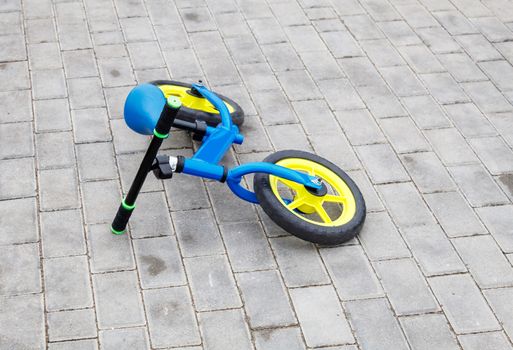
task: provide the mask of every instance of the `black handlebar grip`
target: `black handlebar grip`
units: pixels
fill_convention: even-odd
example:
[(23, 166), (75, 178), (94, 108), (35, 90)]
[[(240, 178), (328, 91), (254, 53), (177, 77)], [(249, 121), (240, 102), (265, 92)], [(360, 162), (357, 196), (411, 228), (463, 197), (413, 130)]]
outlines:
[(136, 205), (130, 206), (126, 205), (123, 201), (119, 207), (115, 217), (112, 223), (111, 228), (112, 233), (119, 235), (123, 234), (125, 230), (129, 220)]

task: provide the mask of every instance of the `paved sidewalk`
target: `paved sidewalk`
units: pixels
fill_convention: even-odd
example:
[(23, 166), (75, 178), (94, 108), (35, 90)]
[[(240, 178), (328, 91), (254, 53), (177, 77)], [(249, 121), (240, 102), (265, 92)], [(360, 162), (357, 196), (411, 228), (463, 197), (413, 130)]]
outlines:
[[(513, 349), (513, 2), (504, 0), (6, 0), (0, 2), (0, 289), (0, 346), (1, 350), (42, 349), (223, 349), (289, 350), (304, 349), (348, 350), (363, 349)], [(236, 199), (223, 184), (178, 176), (164, 183), (151, 177), (144, 187), (127, 236), (111, 236), (108, 226), (145, 150), (149, 140), (128, 130), (122, 118), (124, 96), (136, 83), (172, 77), (184, 81), (205, 80), (209, 86), (241, 103), (247, 115), (243, 129), (247, 142), (234, 148), (225, 162), (231, 164), (260, 160), (277, 149), (311, 150), (333, 161), (351, 174), (363, 190), (368, 208), (367, 223), (358, 239), (338, 248), (322, 248), (300, 241), (273, 225), (260, 209)], [(195, 146), (188, 135), (177, 130), (165, 144), (168, 153), (188, 155)]]

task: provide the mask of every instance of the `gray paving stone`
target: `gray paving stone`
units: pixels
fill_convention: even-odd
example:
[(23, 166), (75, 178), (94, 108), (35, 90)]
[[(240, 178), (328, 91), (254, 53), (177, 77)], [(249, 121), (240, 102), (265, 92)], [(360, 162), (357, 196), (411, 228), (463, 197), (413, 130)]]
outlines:
[(481, 110), (486, 113), (491, 112), (500, 112), (511, 111), (513, 107), (504, 97), (492, 83), (488, 81), (484, 82), (474, 82), (466, 83), (462, 84), (465, 91)]
[(45, 289), (46, 309), (49, 311), (55, 311), (67, 309), (75, 309), (89, 307), (93, 307), (93, 301), (89, 276), (88, 260), (86, 256), (78, 256), (76, 257), (68, 257), (49, 259), (44, 259), (44, 279)]
[(482, 208), (476, 210), (482, 220), (503, 251), (507, 253), (513, 252), (512, 226), (513, 208), (511, 205), (505, 205), (503, 206), (497, 206)]
[(383, 34), (369, 16), (365, 15), (358, 15), (345, 17), (343, 19), (344, 24), (348, 27), (349, 31), (354, 35), (357, 40), (377, 39), (384, 38)]
[(339, 127), (332, 112), (330, 110), (327, 104), (324, 100), (312, 100), (308, 101), (298, 101), (292, 103), (295, 110), (305, 130), (308, 135), (319, 135), (333, 133), (339, 130)]
[(446, 73), (435, 73), (431, 74), (425, 74), (421, 75), (421, 78), (426, 85), (432, 96), (442, 105), (447, 104), (452, 104), (456, 103), (469, 102), (469, 99), (462, 89), (451, 76), (450, 74)]
[(156, 288), (182, 285), (186, 284), (186, 279), (181, 259), (176, 240), (174, 237), (159, 237), (155, 238), (133, 240), (134, 249), (140, 276), (141, 287), (144, 289), (151, 288)]
[(42, 100), (34, 101), (34, 110), (35, 128), (37, 132), (58, 131), (71, 130), (71, 124), (69, 108), (67, 99), (53, 99), (51, 100)]
[(411, 3), (406, 2), (405, 4), (395, 6), (397, 10), (411, 27), (414, 28), (436, 27), (438, 24), (432, 15), (421, 5), (413, 2)]
[[(321, 36), (329, 50), (335, 58), (354, 57), (359, 56), (363, 56), (363, 52), (351, 34), (347, 31), (337, 31), (333, 32), (329, 32), (321, 33)], [(323, 49), (320, 46), (318, 49), (319, 50)]]
[[(493, 179), (481, 165), (463, 165), (459, 166), (449, 167), (448, 169), (455, 181), (471, 205), (471, 206), (476, 207), (491, 205), (504, 204), (508, 202), (507, 198), (494, 181)], [(480, 183), (478, 187), (475, 186), (476, 183)]]
[(277, 75), (278, 79), (282, 86), (285, 92), (288, 96), (291, 101), (307, 100), (312, 99), (317, 99), (322, 97), (314, 82), (313, 81), (305, 70), (297, 70), (293, 71), (278, 72)]
[[(316, 153), (320, 156), (330, 160), (330, 161), (347, 171), (361, 169), (361, 165), (347, 139), (342, 132), (330, 132), (332, 133), (321, 135), (323, 134), (318, 134), (310, 136), (310, 141)], [(306, 147), (302, 149), (310, 149)], [(288, 147), (289, 150), (292, 147)]]
[(445, 108), (450, 118), (465, 137), (474, 137), (491, 136), (496, 135), (496, 131), (486, 118), (477, 108), (473, 103), (466, 103), (464, 104), (459, 104), (448, 106)]
[(135, 266), (133, 255), (128, 235), (115, 235), (111, 233), (109, 225), (89, 225), (87, 235), (91, 268), (91, 273), (96, 273), (133, 269)]
[(142, 15), (140, 13), (136, 15), (137, 17), (123, 18), (119, 21), (124, 34), (124, 36), (127, 42), (131, 42), (150, 41), (156, 39), (150, 22), (148, 17), (139, 17)]
[(45, 258), (60, 257), (64, 256), (79, 255), (85, 254), (86, 250), (83, 225), (81, 215), (79, 210), (67, 210), (63, 211), (42, 212), (40, 215), (41, 221), (42, 254)]
[(59, 132), (57, 133), (44, 133), (36, 135), (36, 142), (38, 166), (39, 169), (58, 168), (74, 166), (75, 162), (75, 155), (73, 147), (73, 137), (71, 132)]
[(397, 315), (406, 315), (426, 313), (439, 311), (440, 309), (419, 269), (413, 259), (401, 259), (397, 260), (378, 261), (374, 265), (394, 310)]
[(493, 175), (499, 175), (503, 173), (507, 173), (513, 171), (513, 153), (509, 147), (504, 142), (500, 137), (490, 137), (488, 138), (478, 138), (469, 140), (470, 144), (476, 153), (488, 170)]
[(81, 184), (82, 193), (86, 223), (90, 224), (110, 222), (114, 216), (119, 205), (121, 197), (119, 193), (119, 187), (117, 181), (113, 180), (106, 180), (108, 181), (87, 182)]
[(99, 69), (102, 80), (105, 87), (113, 87), (120, 86), (133, 85), (135, 82), (131, 69), (130, 63), (128, 58), (109, 58), (98, 60)]
[(492, 288), (509, 286), (513, 285), (513, 269), (491, 236), (487, 235), (485, 236), (479, 236), (459, 238), (452, 241), (463, 260), (469, 268), (471, 274), (480, 288)]
[(430, 276), (455, 273), (466, 272), (465, 266), (444, 233), (438, 225), (430, 225), (409, 227), (402, 230), (404, 236), (414, 256), (419, 263), (421, 269), (426, 276)]
[(491, 289), (483, 291), (486, 298), (496, 316), (501, 323), (506, 333), (509, 337), (513, 332), (513, 317), (512, 313), (513, 309), (511, 306), (513, 291), (513, 289), (509, 288), (502, 288), (498, 289)]
[(436, 54), (458, 52), (462, 51), (459, 45), (445, 29), (441, 27), (431, 27), (429, 28), (416, 29), (417, 34), (421, 37), (425, 44)]
[(76, 178), (76, 171), (72, 168), (63, 169), (39, 170), (39, 176), (40, 202), (40, 209), (44, 211), (64, 209), (71, 209), (79, 207), (79, 203), (78, 186)]
[(291, 290), (291, 297), (299, 319), (301, 328), (303, 331), (307, 345), (312, 347), (348, 343), (353, 343), (354, 339), (349, 326), (334, 290), (332, 286), (317, 286), (319, 287), (300, 288)]
[(335, 60), (329, 51), (317, 51), (313, 52), (302, 52), (300, 55), (302, 61), (304, 65), (307, 69), (314, 80), (318, 81), (322, 80), (337, 79), (342, 78), (345, 76)]
[(411, 29), (406, 22), (402, 21), (391, 21), (387, 22), (381, 22), (377, 24), (385, 34), (395, 46), (410, 45), (419, 44), (422, 42), (415, 33)]
[(27, 62), (11, 62), (7, 63), (2, 63), (0, 66), (0, 91), (8, 91), (24, 89), (29, 89), (30, 87), (28, 68)]
[(208, 9), (205, 7), (199, 7), (195, 8), (191, 8), (179, 10), (186, 28), (187, 32), (204, 31), (213, 30), (216, 28), (212, 18), (209, 13)]
[(306, 17), (302, 8), (295, 2), (288, 2), (280, 3), (270, 4), (270, 6), (278, 20), (283, 26), (287, 26), (302, 25), (310, 23), (307, 17)]
[(3, 214), (0, 218), (0, 230), (2, 233), (0, 236), (0, 244), (14, 244), (34, 242), (38, 241), (38, 216), (35, 198), (23, 198), (25, 199), (4, 200), (0, 201), (0, 210)]
[(502, 349), (507, 350), (513, 348), (510, 343), (502, 332), (489, 332), (491, 333), (473, 334), (463, 335), (458, 337), (460, 342), (465, 350), (480, 349)]
[(236, 344), (238, 349), (254, 349), (251, 343), (249, 331), (245, 322), (244, 316), (241, 310), (237, 309), (235, 310), (225, 310), (209, 312), (204, 312), (199, 314), (199, 324), (203, 336), (204, 346), (205, 349), (227, 349)]
[(285, 288), (277, 271), (264, 271), (240, 273), (236, 274), (238, 285), (241, 291), (249, 323), (252, 329), (259, 328), (264, 328), (293, 325), (297, 323), (296, 317), (293, 312)]
[(217, 228), (214, 224), (214, 219), (210, 210), (195, 210), (191, 211), (186, 211), (174, 212), (172, 216), (183, 257), (188, 257), (215, 254), (220, 254), (224, 252), (223, 245)]
[(446, 319), (443, 315), (437, 314), (425, 314), (427, 315), (422, 315), (400, 318), (400, 322), (408, 341), (413, 348), (421, 350), (438, 349), (457, 350), (459, 347), (456, 338), (450, 329)]
[(267, 127), (268, 134), (276, 150), (297, 149), (302, 149), (308, 151), (310, 151), (312, 148), (307, 138), (303, 129), (300, 124), (285, 124), (283, 125), (274, 125)]
[(357, 88), (358, 92), (370, 111), (376, 118), (382, 118), (402, 116), (408, 115), (399, 101), (385, 85), (378, 86), (361, 87)]
[[(266, 61), (263, 54), (255, 39), (250, 35), (243, 36), (239, 36), (231, 38), (224, 40), (235, 64), (238, 65), (256, 63), (262, 63)], [(296, 54), (291, 50), (294, 55)], [(282, 43), (277, 45), (283, 45)], [(276, 54), (281, 54), (277, 52)], [(282, 58), (285, 59), (285, 56)], [(297, 55), (296, 58), (297, 61)]]
[(400, 52), (408, 63), (413, 69), (417, 73), (431, 73), (442, 72), (446, 70), (444, 68), (438, 60), (425, 45), (414, 45), (412, 46), (403, 46), (398, 48)]
[(199, 311), (208, 311), (240, 307), (242, 306), (228, 261), (225, 256), (210, 256), (191, 258), (185, 260), (185, 267), (190, 280), (191, 288), (196, 310)]
[(67, 97), (66, 86), (63, 69), (46, 69), (44, 70), (34, 70), (31, 72), (32, 86), (34, 97), (34, 99), (45, 99), (60, 98)]
[(93, 309), (83, 309), (81, 310), (74, 310), (48, 313), (48, 332), (50, 341), (72, 340), (96, 337), (97, 333), (95, 321), (95, 314)]
[(384, 212), (376, 212), (374, 213), (367, 213), (365, 225), (364, 226), (358, 237), (370, 261), (409, 257), (412, 255), (411, 254), (398, 231), (387, 214)]
[(288, 101), (281, 90), (271, 90), (258, 92), (252, 94), (256, 107), (264, 125), (270, 125), (294, 123), (298, 121), (297, 120)]
[(249, 19), (248, 24), (250, 27), (258, 42), (262, 45), (282, 42), (286, 42), (287, 38), (281, 27), (277, 21), (273, 18), (257, 18), (253, 19)]
[(39, 251), (37, 243), (31, 244), (0, 246), (0, 266), (2, 266), (2, 274), (0, 277), (0, 295), (7, 295), (33, 293), (39, 293), (41, 290), (40, 264)]
[(408, 175), (399, 161), (392, 149), (388, 144), (376, 144), (374, 145), (368, 145), (356, 147), (356, 151), (369, 174), (371, 181), (376, 184), (386, 183), (400, 181), (408, 181), (409, 179)]
[(366, 173), (362, 170), (355, 170), (353, 171), (348, 171), (349, 175), (357, 185), (365, 199), (366, 207), (368, 212), (379, 211), (384, 209), (383, 205), (377, 194)]
[(199, 345), (201, 340), (192, 305), (192, 301), (187, 287), (164, 288), (163, 289), (145, 290), (143, 293), (147, 312), (150, 339), (153, 346), (158, 347)]
[[(326, 49), (326, 46), (333, 52), (336, 58), (337, 56), (339, 46), (334, 46), (330, 44), (332, 43), (328, 38), (327, 40), (324, 32), (321, 36), (321, 38), (312, 25), (302, 25), (300, 26), (296, 26), (284, 27), (284, 31), (297, 52), (312, 51), (321, 51)], [(322, 38), (326, 41), (326, 45), (325, 45), (321, 39)]]
[(149, 344), (146, 328), (127, 328), (125, 329), (116, 329), (100, 331), (99, 334), (99, 341), (103, 349), (108, 350), (115, 350), (120, 348), (125, 347), (136, 349), (146, 350), (150, 349)]
[(55, 42), (48, 42), (46, 43), (41, 43), (29, 45), (28, 46), (29, 61), (31, 70), (56, 69), (62, 68), (63, 64), (62, 63), (60, 50), (59, 45)]
[(276, 268), (276, 264), (262, 228), (258, 222), (243, 222), (241, 223), (230, 223), (222, 224), (220, 228), (231, 264), (232, 269), (236, 272), (260, 270), (272, 268)]
[(459, 192), (443, 192), (441, 193), (437, 193), (425, 194), (424, 197), (430, 208), (444, 230), (449, 237), (469, 236), (486, 233), (486, 230), (483, 225), (479, 220), (474, 212), (463, 197)]
[(379, 68), (384, 78), (396, 94), (401, 97), (427, 94), (425, 89), (410, 68), (406, 66), (397, 66), (392, 67), (385, 67)]
[(498, 60), (503, 58), (499, 53), (493, 46), (485, 37), (480, 34), (473, 35), (466, 35), (456, 36), (455, 38), (458, 42), (461, 45), (474, 61), (479, 62), (479, 61)]
[(500, 326), (479, 290), (468, 274), (458, 275), (434, 277), (428, 280), (449, 321), (454, 330), (458, 334), (469, 333), (483, 331), (499, 330)]
[(344, 303), (344, 306), (348, 313), (348, 318), (355, 332), (356, 338), (359, 344), (364, 348), (380, 348), (409, 349), (408, 345), (404, 336), (385, 299), (369, 299), (367, 300), (357, 300)]
[(31, 98), (29, 90), (22, 90), (16, 91), (0, 92), (0, 100), (3, 106), (3, 112), (1, 117), (0, 115), (0, 123), (20, 122), (33, 120), (32, 110), (30, 104)]
[(130, 222), (130, 230), (132, 238), (138, 238), (162, 236), (172, 235), (174, 232), (164, 194), (161, 192), (149, 192), (147, 193), (141, 193), (138, 198), (137, 205), (137, 210), (135, 210)]
[(383, 296), (383, 291), (379, 282), (371, 266), (367, 260), (361, 247), (356, 246), (346, 246), (338, 248), (326, 249), (321, 249), (321, 255), (332, 278), (339, 297), (343, 300), (348, 300)]
[(445, 165), (452, 165), (470, 163), (476, 163), (478, 160), (465, 140), (455, 128), (443, 128), (445, 129), (426, 130), (425, 134), (433, 147), (435, 151)]
[(143, 69), (163, 67), (165, 66), (158, 44), (155, 40), (151, 42), (131, 43), (130, 42), (127, 46), (129, 54), (133, 64), (134, 69)]
[(77, 340), (57, 342), (52, 343), (48, 343), (48, 350), (72, 350), (70, 349), (77, 350), (98, 350), (98, 344), (96, 339), (86, 339), (82, 340)]
[(422, 193), (439, 192), (454, 190), (457, 189), (446, 170), (436, 155), (432, 152), (422, 152), (420, 153), (413, 153), (400, 156), (407, 170), (410, 174), (414, 182)]
[(402, 117), (400, 118), (388, 118), (379, 120), (379, 123), (397, 153), (405, 153), (430, 150), (430, 148), (424, 137), (409, 117)]
[[(141, 298), (138, 288), (137, 276), (135, 271), (124, 271), (102, 274), (95, 274), (92, 279), (95, 298), (95, 302), (99, 329), (106, 329), (120, 327), (125, 327), (142, 325), (145, 323)], [(151, 310), (151, 303), (148, 303), (149, 310)]]
[(0, 307), (2, 311), (0, 314), (0, 322), (4, 325), (0, 331), (0, 336), (2, 340), (2, 344), (14, 349), (20, 349), (27, 348), (39, 350), (45, 349), (45, 322), (42, 295), (36, 294), (22, 295), (9, 298), (4, 297), (0, 298)]
[(479, 63), (479, 67), (489, 76), (492, 81), (497, 87), (500, 91), (512, 90), (513, 86), (510, 81), (513, 76), (513, 68), (509, 62), (501, 60), (502, 61), (493, 61), (483, 62)]
[(431, 96), (412, 96), (408, 97), (405, 97), (401, 100), (410, 113), (411, 117), (420, 129), (430, 129), (435, 128), (450, 127), (451, 125), (445, 114), (437, 103), (433, 99)]
[(257, 350), (278, 350), (282, 349), (299, 350), (306, 350), (305, 345), (303, 342), (299, 328), (295, 327), (289, 327), (291, 328), (286, 328), (264, 329), (259, 331), (253, 332), (255, 338), (255, 342)]
[(16, 159), (2, 160), (0, 163), (0, 199), (6, 199), (22, 197), (34, 196), (36, 192), (35, 173), (34, 158), (24, 158), (22, 159)]
[(511, 118), (512, 114), (510, 113), (497, 113), (495, 114), (488, 114), (487, 116), (490, 121), (498, 131), (499, 133), (504, 139), (508, 145), (513, 146), (513, 129), (512, 127), (513, 123), (513, 119)]
[(98, 76), (98, 71), (96, 66), (94, 54), (93, 50), (78, 50), (76, 51), (67, 51), (63, 52), (63, 57), (65, 72), (67, 78), (77, 78), (94, 76)]
[(17, 158), (34, 156), (34, 146), (32, 137), (27, 137), (33, 133), (31, 123), (22, 122), (24, 123), (18, 123), (0, 124), (0, 159), (9, 158)]
[(242, 65), (238, 67), (241, 75), (249, 91), (253, 93), (266, 90), (278, 89), (279, 87), (278, 81), (276, 79), (269, 66), (265, 63), (255, 63), (253, 64)]
[[(79, 109), (95, 107), (103, 107), (105, 103), (101, 89), (101, 81), (96, 77), (91, 77), (87, 78), (82, 78), (70, 79), (67, 81), (69, 94), (70, 105), (72, 109)], [(79, 111), (75, 111), (76, 114)], [(90, 126), (93, 126), (92, 122)]]
[(368, 58), (364, 57), (353, 57), (351, 58), (347, 58), (339, 59), (338, 62), (348, 76), (350, 80), (354, 86), (359, 86), (378, 85), (383, 83), (383, 80), (379, 74), (374, 66)]
[(442, 63), (448, 71), (454, 78), (458, 82), (462, 82), (477, 81), (486, 80), (487, 78), (478, 66), (469, 58), (467, 54), (463, 53), (449, 53), (451, 54), (438, 55), (438, 58)]
[(224, 184), (219, 182), (208, 182), (207, 187), (215, 214), (220, 223), (247, 221), (254, 221), (256, 218), (256, 214), (252, 204), (248, 202), (241, 201), (237, 198), (233, 198), (233, 195), (229, 188)]
[(379, 39), (375, 40), (366, 40), (361, 42), (361, 46), (371, 61), (378, 67), (396, 66), (405, 64), (405, 63), (402, 57), (390, 43), (387, 39)]
[(433, 14), (436, 18), (449, 33), (454, 36), (456, 35), (471, 34), (476, 33), (477, 31), (470, 21), (458, 11), (446, 11), (442, 12), (437, 12)]
[(81, 181), (98, 180), (117, 178), (117, 173), (113, 149), (111, 143), (93, 143), (89, 144), (79, 144), (76, 148), (79, 174)]
[(39, 43), (50, 42), (56, 41), (57, 37), (55, 29), (55, 25), (52, 18), (39, 18), (35, 19), (26, 19), (26, 32), (27, 42), (31, 44)]
[[(334, 80), (324, 80), (319, 82), (318, 84), (321, 91), (329, 105), (334, 110), (348, 110), (366, 108), (358, 94), (351, 85), (348, 79), (336, 79)], [(340, 96), (344, 96), (344, 99), (341, 99)]]
[(271, 243), (279, 266), (283, 276), (286, 287), (301, 287), (315, 285), (326, 284), (331, 283), (319, 256), (319, 254), (312, 244), (298, 239), (295, 237), (281, 237), (271, 239)]
[(505, 174), (499, 176), (495, 178), (499, 185), (506, 194), (510, 199), (510, 200), (513, 199), (513, 176), (510, 174)]
[(470, 19), (472, 22), (487, 39), (492, 42), (499, 42), (508, 41), (513, 39), (513, 34), (498, 18), (494, 17), (482, 17)]

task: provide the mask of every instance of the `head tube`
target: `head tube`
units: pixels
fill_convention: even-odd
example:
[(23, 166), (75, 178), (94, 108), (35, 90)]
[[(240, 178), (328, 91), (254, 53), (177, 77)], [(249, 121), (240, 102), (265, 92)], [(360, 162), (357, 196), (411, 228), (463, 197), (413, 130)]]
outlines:
[(215, 107), (219, 112), (221, 116), (222, 124), (225, 128), (231, 129), (232, 123), (229, 111), (224, 101), (220, 98), (214, 93), (201, 84), (192, 84), (193, 88), (195, 89)]

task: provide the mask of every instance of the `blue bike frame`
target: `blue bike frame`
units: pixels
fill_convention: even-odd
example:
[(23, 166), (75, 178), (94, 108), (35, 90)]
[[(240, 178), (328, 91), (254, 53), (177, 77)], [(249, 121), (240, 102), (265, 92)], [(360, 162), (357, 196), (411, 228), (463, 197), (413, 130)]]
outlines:
[(185, 159), (182, 172), (190, 175), (217, 180), (226, 179), (226, 183), (234, 194), (247, 201), (258, 204), (258, 200), (254, 192), (247, 190), (240, 184), (243, 176), (253, 173), (264, 173), (274, 175), (304, 185), (313, 189), (319, 189), (321, 186), (319, 180), (315, 177), (274, 164), (263, 162), (256, 162), (244, 164), (230, 169), (225, 174), (225, 168), (218, 164), (229, 149), (232, 144), (242, 144), (244, 137), (240, 134), (237, 126), (233, 125), (228, 109), (224, 102), (216, 95), (201, 84), (193, 84), (193, 87), (219, 111), (222, 122), (216, 127), (208, 127), (202, 141), (203, 143), (196, 153), (190, 158)]

